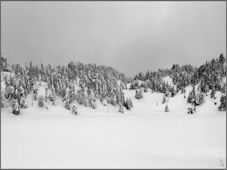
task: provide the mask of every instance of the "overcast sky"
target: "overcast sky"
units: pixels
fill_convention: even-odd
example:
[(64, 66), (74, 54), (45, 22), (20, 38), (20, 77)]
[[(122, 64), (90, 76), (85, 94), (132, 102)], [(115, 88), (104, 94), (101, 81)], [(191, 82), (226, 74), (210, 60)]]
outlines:
[(116, 1), (104, 2), (99, 1), (75, 2), (68, 1), (68, 2), (59, 1), (41, 2), (36, 1), (32, 2), (1, 2), (1, 51), (3, 56), (7, 57), (10, 63), (22, 63), (29, 62), (49, 64), (54, 65), (65, 65), (71, 61), (87, 63), (93, 63), (110, 66), (127, 75), (125, 76), (132, 76), (141, 71), (153, 70), (154, 71), (160, 68), (170, 68), (175, 63), (180, 65), (187, 64), (191, 64), (198, 67), (207, 60), (218, 57), (222, 52), (226, 57), (226, 2), (142, 2), (129, 1), (123, 2)]

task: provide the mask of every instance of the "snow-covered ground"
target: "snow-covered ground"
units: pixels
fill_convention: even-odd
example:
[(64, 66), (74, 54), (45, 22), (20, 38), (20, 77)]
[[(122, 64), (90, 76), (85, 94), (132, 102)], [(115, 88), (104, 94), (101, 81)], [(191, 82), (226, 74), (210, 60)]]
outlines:
[[(67, 113), (63, 114), (63, 109), (50, 113), (41, 112), (37, 113), (28, 113), (20, 116), (8, 115), (2, 114), (1, 149), (1, 158), (2, 168), (226, 168), (226, 155), (226, 115), (222, 113), (205, 115), (169, 114), (129, 113), (124, 114), (116, 113), (83, 114), (75, 116)], [(224, 167), (221, 166), (221, 158), (224, 163)]]
[[(77, 104), (79, 115), (74, 115), (64, 108), (61, 99), (57, 97), (56, 106), (49, 105), (49, 110), (37, 107), (37, 100), (31, 107), (31, 96), (27, 96), (28, 109), (21, 109), (21, 114), (18, 116), (11, 114), (11, 108), (3, 108), (1, 115), (1, 168), (226, 168), (226, 113), (218, 111), (213, 99), (207, 96), (204, 103), (200, 108), (196, 114), (190, 115), (186, 113), (189, 105), (180, 93), (173, 98), (170, 98), (168, 104), (170, 112), (164, 112), (165, 104), (161, 104), (163, 96), (161, 93), (154, 93), (148, 92), (143, 94), (144, 98), (140, 100), (134, 98), (135, 90), (125, 90), (124, 92), (126, 97), (131, 97), (134, 107), (132, 111), (125, 110), (124, 114), (118, 112), (118, 107), (110, 106), (104, 106), (100, 103), (97, 103), (98, 108), (94, 110)], [(191, 89), (191, 87), (186, 87), (186, 95)]]
[[(21, 109), (21, 114), (18, 116), (13, 115), (10, 107), (1, 109), (1, 167), (4, 168), (226, 168), (226, 113), (217, 111), (220, 101), (221, 93), (217, 91), (215, 100), (210, 98), (210, 91), (205, 98), (205, 103), (198, 107), (196, 114), (190, 115), (187, 114), (187, 108), (190, 106), (184, 98), (184, 94), (177, 93), (175, 97), (169, 99), (168, 105), (170, 112), (164, 112), (166, 104), (162, 104), (164, 94), (149, 91), (143, 94), (144, 98), (140, 100), (135, 99), (135, 90), (124, 90), (125, 98), (131, 98), (134, 106), (131, 111), (125, 110), (124, 114), (118, 112), (119, 108), (111, 105), (104, 106), (101, 102), (97, 102), (97, 109), (93, 109), (82, 106), (75, 102), (78, 108), (79, 115), (74, 115), (69, 111), (64, 108), (64, 104), (59, 96), (56, 98), (56, 107), (48, 103), (49, 111), (43, 108), (39, 108), (36, 100), (32, 105), (32, 96), (28, 95), (26, 99), (28, 109)], [(44, 82), (39, 88), (38, 95), (44, 95), (45, 87)], [(189, 85), (186, 89), (186, 97), (193, 88)], [(171, 79), (167, 77), (164, 79), (171, 85)], [(1, 83), (3, 92), (5, 88), (3, 81)]]

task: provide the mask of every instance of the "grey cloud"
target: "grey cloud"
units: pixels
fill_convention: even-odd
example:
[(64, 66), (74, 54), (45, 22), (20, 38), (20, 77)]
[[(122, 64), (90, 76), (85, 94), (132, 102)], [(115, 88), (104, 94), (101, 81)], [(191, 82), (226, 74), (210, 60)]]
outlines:
[(198, 66), (211, 58), (218, 57), (220, 53), (226, 54), (226, 2), (121, 2), (117, 1), (107, 2), (83, 2), (79, 1), (75, 2), (36, 2), (2, 2), (1, 17), (2, 21), (1, 30), (2, 53), (12, 64), (19, 61), (22, 63), (33, 61), (35, 63), (43, 62), (44, 64), (61, 65), (66, 64), (71, 61), (77, 61), (87, 63), (93, 63), (111, 66), (129, 76), (133, 76), (140, 71), (155, 70), (159, 68), (170, 68), (172, 64), (176, 63), (181, 64), (191, 64)]

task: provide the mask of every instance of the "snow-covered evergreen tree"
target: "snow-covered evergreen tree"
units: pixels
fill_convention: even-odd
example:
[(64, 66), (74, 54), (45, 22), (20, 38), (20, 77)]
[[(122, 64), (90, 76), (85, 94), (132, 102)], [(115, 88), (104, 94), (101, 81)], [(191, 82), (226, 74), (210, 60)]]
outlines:
[(169, 109), (167, 104), (165, 107), (165, 112), (169, 112)]
[(136, 89), (135, 99), (136, 97), (136, 99), (140, 99), (144, 97), (143, 96), (142, 89)]
[(15, 99), (12, 105), (13, 114), (18, 115), (20, 112), (20, 107), (17, 99)]
[(210, 97), (213, 98), (215, 97), (215, 89), (213, 87), (211, 90)]
[(124, 113), (123, 104), (121, 101), (119, 104), (119, 112)]
[(195, 110), (195, 106), (190, 107), (188, 108), (188, 112), (186, 113), (191, 114), (195, 113), (196, 109)]
[(124, 107), (128, 110), (131, 110), (131, 106), (130, 102), (128, 98), (125, 99), (127, 100), (123, 103)]
[(43, 96), (39, 96), (38, 99), (38, 106), (43, 107), (44, 107), (44, 97)]
[(163, 103), (163, 104), (167, 102), (166, 97), (165, 95), (164, 95), (162, 103)]
[(195, 93), (195, 87), (194, 85), (192, 91), (190, 91), (187, 101), (188, 103), (192, 103), (194, 106), (196, 98)]
[(69, 102), (69, 101), (68, 97), (65, 102), (65, 108), (69, 110), (71, 109)]
[(133, 108), (133, 104), (131, 98), (129, 100), (129, 104), (130, 108)]
[(72, 113), (76, 115), (77, 113), (77, 108), (75, 104), (74, 104), (72, 108)]
[(226, 111), (226, 95), (222, 95), (220, 99), (220, 106), (217, 108), (221, 111)]

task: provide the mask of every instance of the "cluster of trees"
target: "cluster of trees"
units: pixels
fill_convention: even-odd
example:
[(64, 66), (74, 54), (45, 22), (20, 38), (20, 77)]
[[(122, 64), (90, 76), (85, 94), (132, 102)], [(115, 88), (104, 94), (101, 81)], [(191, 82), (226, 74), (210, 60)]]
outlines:
[[(94, 102), (97, 100), (101, 101), (105, 100), (109, 103), (115, 105), (122, 105), (127, 101), (124, 101), (124, 94), (122, 90), (126, 88), (127, 83), (132, 80), (123, 74), (110, 67), (100, 65), (92, 64), (87, 64), (71, 62), (66, 66), (62, 66), (52, 67), (51, 65), (45, 66), (41, 63), (41, 66), (35, 65), (31, 61), (29, 65), (25, 64), (25, 68), (18, 64), (9, 65), (6, 58), (1, 55), (1, 71), (9, 71), (15, 73), (15, 77), (20, 80), (22, 79), (26, 79), (26, 83), (30, 86), (34, 85), (36, 81), (42, 81), (47, 82), (48, 88), (52, 90), (57, 95), (62, 97), (66, 104), (66, 108), (69, 108), (69, 104), (74, 100), (76, 100), (81, 104), (86, 105), (84, 106), (95, 108)], [(75, 89), (74, 84), (78, 83), (81, 88), (77, 91), (73, 90)]]
[(226, 111), (226, 95), (224, 96), (223, 94), (220, 99), (220, 103), (221, 103), (219, 107), (217, 108), (221, 111)]
[(204, 103), (204, 94), (200, 92), (199, 91), (196, 95), (195, 89), (195, 86), (193, 86), (192, 92), (191, 90), (187, 99), (187, 102), (192, 104), (194, 106), (198, 106)]
[[(137, 82), (140, 80), (146, 83), (147, 87), (151, 89), (152, 92), (158, 92), (165, 93), (167, 98), (169, 92), (171, 97), (172, 97), (181, 90), (181, 93), (185, 93), (185, 87), (189, 85), (193, 85), (193, 89), (190, 93), (187, 99), (188, 103), (190, 103), (196, 106), (201, 105), (204, 101), (204, 97), (211, 89), (211, 98), (213, 98), (215, 93), (219, 91), (225, 94), (226, 92), (226, 81), (224, 84), (223, 79), (226, 75), (226, 61), (224, 55), (220, 54), (219, 58), (215, 58), (210, 61), (206, 61), (206, 63), (202, 65), (198, 68), (194, 67), (190, 64), (181, 66), (181, 67), (177, 64), (173, 64), (172, 69), (160, 69), (157, 71), (149, 71), (145, 73), (141, 72), (135, 75), (134, 80), (131, 85), (130, 89), (138, 89), (142, 86)], [(171, 77), (175, 86), (171, 86), (167, 83), (162, 80), (165, 75)], [(194, 88), (198, 83), (198, 92), (196, 95)], [(223, 103), (219, 110), (223, 110), (224, 106), (226, 109), (226, 107)], [(226, 97), (224, 94), (221, 100), (224, 101)], [(163, 98), (164, 103), (166, 102), (166, 98)]]
[(153, 91), (162, 92), (164, 91), (166, 87), (164, 86), (169, 86), (169, 87), (166, 88), (173, 88), (168, 85), (165, 84), (165, 82), (163, 82), (162, 78), (166, 76), (170, 76), (173, 80), (173, 84), (176, 85), (177, 88), (175, 89), (177, 92), (184, 89), (187, 86), (191, 84), (192, 84), (192, 78), (196, 68), (191, 65), (184, 65), (181, 67), (177, 64), (173, 64), (172, 68), (170, 69), (160, 69), (157, 71), (149, 71), (145, 74), (144, 74), (141, 72), (134, 77), (134, 81), (138, 80), (145, 81), (149, 81), (149, 89), (150, 87)]
[(220, 91), (225, 94), (225, 90), (226, 84), (222, 83), (223, 78), (226, 76), (226, 65), (224, 57), (222, 53), (219, 58), (215, 59), (213, 59), (209, 62), (206, 62), (206, 64), (201, 65), (195, 72), (193, 76), (193, 80), (194, 80), (193, 84), (195, 85), (195, 84), (199, 83), (200, 88), (199, 86), (201, 92), (207, 93), (210, 90), (216, 91)]
[(8, 62), (6, 57), (5, 59), (2, 55), (2, 52), (1, 55), (1, 63), (0, 67), (1, 65), (1, 70), (4, 71), (10, 71), (9, 63)]
[(172, 68), (170, 69), (160, 69), (157, 71), (148, 71), (148, 72), (144, 74), (141, 72), (135, 75), (134, 79), (133, 88), (139, 88), (138, 83), (134, 83), (138, 80), (145, 81), (149, 81), (150, 86), (149, 86), (152, 90), (162, 92), (164, 83), (163, 84), (162, 78), (166, 76), (170, 76), (173, 80), (173, 84), (177, 86), (176, 90), (177, 92), (181, 90), (182, 91), (186, 86), (191, 85), (195, 85), (199, 83), (200, 83), (200, 88), (201, 92), (206, 92), (212, 89), (225, 93), (225, 88), (226, 84), (222, 84), (221, 82), (223, 77), (225, 77), (226, 73), (226, 62), (224, 57), (222, 53), (217, 59), (212, 59), (209, 63), (208, 61), (204, 64), (202, 65), (198, 68), (194, 67), (190, 64), (181, 66), (181, 67), (177, 64), (173, 64)]
[[(110, 67), (101, 65), (91, 64), (85, 64), (78, 62), (71, 62), (66, 66), (62, 66), (52, 67), (51, 65), (45, 66), (41, 63), (40, 66), (35, 65), (31, 62), (23, 68), (21, 64), (16, 64), (10, 65), (7, 60), (1, 54), (1, 71), (6, 71), (14, 73), (16, 77), (12, 77), (7, 80), (5, 80), (9, 88), (12, 86), (20, 91), (21, 86), (24, 90), (25, 96), (33, 90), (32, 88), (36, 81), (42, 81), (47, 82), (49, 88), (54, 94), (59, 95), (66, 101), (66, 108), (73, 100), (77, 100), (79, 103), (89, 107), (95, 108), (95, 101), (98, 100), (102, 101), (105, 100), (109, 103), (114, 105), (118, 105), (121, 107), (130, 108), (131, 105), (129, 101), (125, 101), (124, 94), (122, 90), (127, 88), (127, 83), (131, 83), (130, 89), (137, 89), (135, 96), (138, 99), (143, 98), (143, 92), (147, 92), (149, 88), (153, 92), (159, 92), (164, 93), (163, 103), (167, 103), (168, 97), (172, 97), (180, 91), (185, 94), (185, 87), (189, 85), (193, 85), (193, 89), (187, 98), (188, 103), (190, 103), (195, 106), (201, 105), (204, 101), (204, 96), (211, 90), (210, 98), (214, 98), (216, 92), (219, 91), (225, 94), (226, 92), (226, 83), (223, 83), (223, 79), (226, 75), (226, 62), (222, 53), (219, 58), (213, 59), (200, 66), (199, 68), (194, 67), (190, 64), (181, 66), (174, 64), (171, 69), (160, 69), (157, 71), (149, 71), (144, 74), (141, 72), (135, 75), (134, 80), (127, 77), (123, 74)], [(218, 110), (222, 110), (226, 109), (226, 95), (223, 95), (221, 99), (221, 105)], [(172, 78), (174, 86), (170, 85), (163, 81), (163, 77), (168, 76)], [(76, 92), (74, 85), (76, 81), (81, 88)], [(198, 84), (198, 91), (196, 95), (194, 87)]]

